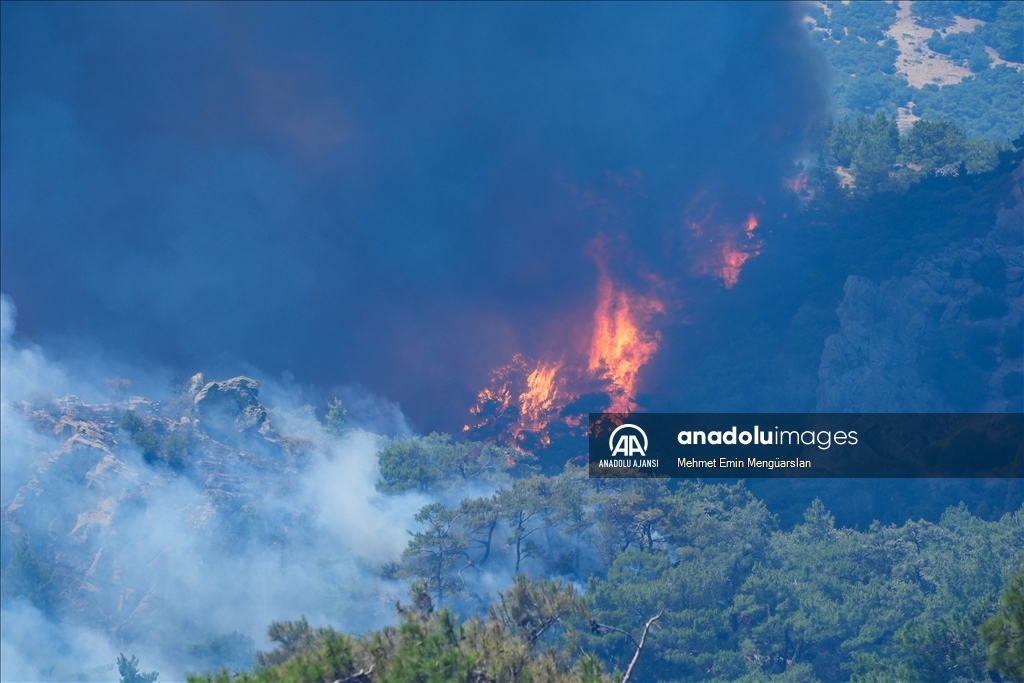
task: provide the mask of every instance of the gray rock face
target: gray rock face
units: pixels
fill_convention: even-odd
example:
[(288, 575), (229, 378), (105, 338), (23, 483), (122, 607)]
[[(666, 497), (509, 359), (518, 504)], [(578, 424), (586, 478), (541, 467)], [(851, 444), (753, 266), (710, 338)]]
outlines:
[(194, 404), (198, 413), (201, 425), (218, 430), (232, 430), (239, 433), (265, 432), (268, 428), (267, 412), (258, 399), (259, 383), (252, 379), (242, 376), (219, 382), (207, 382), (195, 396)]
[[(1022, 326), (1024, 258), (1024, 208), (1018, 184), (1011, 206), (1000, 210), (994, 227), (985, 237), (951, 246), (934, 256), (918, 260), (909, 275), (876, 283), (854, 275), (845, 282), (843, 299), (836, 311), (840, 321), (840, 332), (826, 339), (819, 368), (817, 409), (822, 412), (892, 412), (1001, 411), (1022, 409), (1019, 388), (1022, 366), (1019, 337)], [(1019, 183), (1021, 170), (1014, 174)]]

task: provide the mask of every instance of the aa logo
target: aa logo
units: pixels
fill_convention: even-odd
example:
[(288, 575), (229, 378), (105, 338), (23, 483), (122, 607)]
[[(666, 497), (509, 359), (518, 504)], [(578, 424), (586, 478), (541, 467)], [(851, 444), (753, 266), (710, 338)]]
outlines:
[[(648, 446), (648, 438), (644, 431), (638, 426), (631, 424), (624, 424), (617, 427), (611, 434), (609, 441), (609, 446), (612, 456), (620, 455), (626, 457), (644, 457)], [(642, 446), (639, 439), (642, 438)]]

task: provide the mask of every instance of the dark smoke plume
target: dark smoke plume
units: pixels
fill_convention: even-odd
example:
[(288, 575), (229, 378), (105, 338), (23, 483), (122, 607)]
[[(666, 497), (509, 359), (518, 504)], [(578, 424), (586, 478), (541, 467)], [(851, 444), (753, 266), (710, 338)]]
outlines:
[(823, 109), (819, 59), (805, 38), (796, 6), (776, 4), (431, 4), (216, 4), (154, 5), (4, 4), (2, 11), (2, 289), (18, 304), (21, 334), (69, 353), (104, 351), (127, 362), (144, 361), (182, 372), (230, 376), (244, 363), (324, 387), (354, 381), (395, 400), (419, 427), (457, 429), (489, 371), (519, 351), (533, 356), (575, 337), (593, 308), (598, 271), (585, 249), (599, 232), (616, 233), (628, 247), (621, 252), (623, 276), (652, 271), (666, 279), (700, 276), (692, 245), (679, 245), (693, 198), (717, 207), (716, 221), (739, 223), (756, 206), (771, 205)]

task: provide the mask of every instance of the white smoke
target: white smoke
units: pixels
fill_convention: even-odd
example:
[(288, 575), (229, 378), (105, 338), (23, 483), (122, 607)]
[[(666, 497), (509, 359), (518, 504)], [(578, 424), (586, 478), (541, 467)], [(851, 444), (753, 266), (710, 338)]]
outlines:
[[(300, 393), (282, 383), (264, 380), (262, 398), (273, 407), (271, 420), (281, 432), (307, 442), (306, 457), (300, 464), (283, 464), (278, 471), (263, 471), (246, 462), (226, 465), (243, 488), (222, 495), (244, 496), (253, 528), (240, 530), (240, 520), (225, 514), (217, 484), (146, 464), (137, 445), (126, 439), (85, 473), (61, 446), (63, 441), (28, 421), (24, 405), (44, 404), (69, 393), (101, 397), (109, 392), (76, 374), (73, 359), (62, 363), (15, 336), (15, 304), (2, 296), (2, 506), (4, 513), (4, 564), (9, 567), (19, 541), (27, 537), (43, 563), (58, 566), (53, 583), (68, 592), (41, 606), (24, 597), (5, 598), (0, 625), (3, 681), (64, 680), (115, 680), (114, 660), (119, 652), (139, 656), (141, 670), (159, 670), (162, 680), (182, 680), (192, 647), (236, 631), (266, 650), (265, 630), (271, 621), (308, 617), (311, 622), (348, 630), (376, 629), (394, 618), (393, 602), (406, 596), (406, 585), (379, 578), (380, 565), (399, 559), (416, 511), (427, 502), (421, 493), (384, 497), (376, 492), (378, 436), (372, 423), (339, 436), (329, 436), (310, 413), (299, 408)], [(383, 431), (408, 430), (396, 406), (361, 394), (360, 415), (381, 417)], [(63, 548), (60, 559), (45, 553), (45, 548)], [(72, 532), (53, 526), (63, 517)]]

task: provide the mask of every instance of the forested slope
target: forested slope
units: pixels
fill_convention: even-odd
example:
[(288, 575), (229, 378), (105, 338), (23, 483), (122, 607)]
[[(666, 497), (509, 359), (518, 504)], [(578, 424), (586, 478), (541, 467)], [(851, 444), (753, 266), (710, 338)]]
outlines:
[[(400, 609), (403, 625), (351, 641), (336, 635), (309, 636), (307, 650), (326, 652), (344, 639), (344, 666), (334, 672), (300, 671), (301, 655), (278, 668), (261, 668), (254, 680), (329, 680), (361, 670), (372, 673), (351, 680), (598, 681), (601, 670), (620, 680), (636, 653), (646, 623), (652, 624), (633, 673), (634, 680), (693, 681), (981, 680), (988, 676), (988, 646), (978, 629), (998, 612), (998, 595), (1024, 568), (1024, 509), (990, 522), (974, 517), (963, 505), (948, 509), (937, 522), (913, 521), (858, 530), (837, 527), (825, 504), (816, 499), (793, 529), (781, 530), (774, 515), (741, 484), (590, 481), (583, 471), (570, 467), (556, 478), (480, 472), (480, 480), (498, 487), (493, 495), (425, 506), (402, 561), (385, 570), (413, 581), (414, 607)], [(482, 444), (445, 447), (436, 439), (415, 441), (428, 466), (449, 475), (440, 481), (459, 482), (458, 465), (470, 462)], [(382, 465), (401, 457), (413, 444), (401, 439), (381, 451)], [(421, 480), (397, 475), (380, 484), (391, 491), (418, 488)], [(512, 587), (490, 603), (487, 587), (512, 581)], [(432, 492), (441, 499), (464, 489), (457, 483), (454, 491), (435, 485)], [(297, 650), (292, 641), (278, 637), (282, 653)]]

